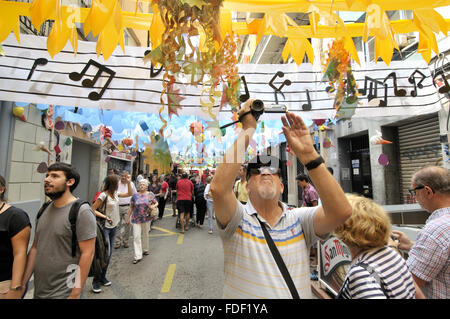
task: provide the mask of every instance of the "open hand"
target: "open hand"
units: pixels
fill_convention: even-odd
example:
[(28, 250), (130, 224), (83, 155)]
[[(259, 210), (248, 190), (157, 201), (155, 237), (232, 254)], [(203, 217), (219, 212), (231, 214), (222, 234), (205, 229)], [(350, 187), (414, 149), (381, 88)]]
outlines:
[(300, 160), (304, 164), (305, 164), (317, 158), (318, 155), (314, 147), (313, 141), (309, 132), (308, 128), (303, 121), (301, 117), (287, 111), (286, 116), (282, 116), (281, 118), (283, 125), (282, 129), (285, 136), (288, 144), (295, 154)]

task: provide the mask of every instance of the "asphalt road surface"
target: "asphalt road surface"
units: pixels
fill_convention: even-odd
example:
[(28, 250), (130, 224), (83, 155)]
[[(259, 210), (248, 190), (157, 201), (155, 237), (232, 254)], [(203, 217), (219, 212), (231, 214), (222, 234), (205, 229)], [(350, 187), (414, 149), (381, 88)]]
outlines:
[(172, 206), (167, 205), (163, 219), (156, 221), (149, 235), (149, 255), (144, 257), (139, 263), (133, 264), (133, 252), (132, 237), (129, 242), (129, 248), (114, 249), (111, 258), (107, 274), (107, 278), (112, 282), (111, 286), (101, 286), (102, 293), (94, 293), (91, 289), (92, 278), (87, 279), (83, 293), (82, 298), (89, 299), (210, 299), (222, 298), (222, 293), (224, 277), (223, 268), (223, 252), (221, 240), (216, 230), (216, 224), (214, 219), (214, 229), (213, 234), (208, 234), (209, 224), (206, 216), (203, 228), (191, 228), (182, 235), (175, 226), (176, 217), (172, 217)]

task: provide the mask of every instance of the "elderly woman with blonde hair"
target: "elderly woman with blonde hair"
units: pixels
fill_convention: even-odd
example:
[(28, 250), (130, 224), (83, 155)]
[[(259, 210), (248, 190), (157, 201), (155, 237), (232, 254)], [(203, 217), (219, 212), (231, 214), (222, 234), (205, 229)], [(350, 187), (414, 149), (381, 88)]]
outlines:
[(135, 264), (142, 260), (143, 256), (149, 255), (149, 240), (148, 236), (150, 224), (152, 218), (151, 213), (152, 209), (156, 209), (158, 205), (154, 193), (148, 191), (148, 187), (149, 183), (147, 179), (141, 179), (138, 183), (138, 192), (133, 195), (130, 201), (130, 209), (129, 207), (126, 223), (129, 224), (131, 219), (134, 241), (133, 240), (134, 254), (133, 264)]
[(391, 239), (391, 222), (383, 208), (370, 199), (352, 194), (346, 194), (353, 210), (352, 216), (346, 220), (344, 224), (335, 229), (335, 235), (348, 246), (352, 254), (352, 262), (347, 273), (346, 278), (337, 298), (352, 299), (412, 299), (424, 296), (419, 288), (415, 285), (405, 261), (390, 243), (394, 243)]

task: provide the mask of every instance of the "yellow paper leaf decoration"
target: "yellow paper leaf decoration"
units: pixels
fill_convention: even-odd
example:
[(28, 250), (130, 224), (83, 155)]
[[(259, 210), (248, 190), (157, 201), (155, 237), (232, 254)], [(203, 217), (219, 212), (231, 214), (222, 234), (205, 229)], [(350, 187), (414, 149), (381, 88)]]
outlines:
[(277, 12), (273, 13), (266, 13), (261, 23), (257, 35), (257, 39), (256, 41), (258, 44), (262, 37), (267, 31), (271, 31), (275, 34), (280, 37), (284, 37), (288, 30), (287, 20), (286, 17), (287, 17), (284, 13)]
[(309, 18), (313, 34), (316, 34), (318, 26), (318, 23), (322, 17), (325, 24), (325, 25), (335, 27), (333, 26), (337, 26), (341, 27), (345, 32), (346, 27), (344, 22), (336, 13), (331, 11), (321, 10), (317, 7), (313, 5), (311, 5), (308, 10), (308, 12), (312, 12), (311, 13)]
[(233, 34), (232, 23), (232, 18), (231, 11), (223, 9), (222, 9), (220, 13), (220, 32), (222, 39), (225, 39), (227, 34), (231, 35)]
[[(91, 30), (94, 36), (99, 34), (97, 41), (96, 50), (97, 56), (103, 53), (103, 57), (106, 61), (111, 56), (117, 45), (119, 43), (123, 51), (125, 51), (124, 44), (124, 33), (122, 25), (123, 24), (120, 3), (117, 1), (109, 1), (93, 0), (92, 6), (85, 23), (84, 33), (87, 35)], [(108, 3), (109, 7), (105, 6), (103, 2)]]
[(303, 59), (306, 51), (310, 63), (314, 63), (314, 52), (312, 47), (310, 43), (307, 38), (297, 39), (290, 39), (290, 37), (287, 41), (285, 46), (282, 52), (282, 57), (285, 62), (290, 55), (291, 55), (296, 64), (299, 65), (303, 62)]
[[(433, 10), (431, 10), (437, 14), (434, 21), (430, 21), (425, 17), (423, 15), (425, 10), (414, 10), (413, 22), (417, 27), (419, 31), (419, 43), (418, 47), (417, 52), (420, 53), (426, 62), (429, 63), (431, 56), (431, 48), (438, 56), (439, 51), (435, 35), (433, 32), (439, 33), (439, 29), (447, 34), (446, 24), (443, 28), (438, 21), (439, 17), (442, 18), (438, 13)], [(433, 16), (433, 13), (427, 12), (429, 14)]]
[(75, 55), (76, 55), (78, 46), (78, 37), (75, 23), (76, 17), (79, 13), (79, 11), (71, 7), (65, 7), (61, 14), (61, 19), (56, 19), (49, 34), (47, 41), (47, 49), (52, 58), (54, 56), (58, 53), (63, 49), (66, 44), (68, 40), (70, 40)]
[[(115, 16), (117, 8), (118, 6), (120, 11), (120, 4), (115, 0), (93, 0), (91, 6), (89, 13), (84, 23), (84, 33), (86, 37), (92, 30), (93, 36), (97, 36), (106, 26), (110, 19)], [(116, 28), (119, 29), (119, 26)]]
[(416, 25), (420, 28), (420, 25), (424, 25), (430, 28), (434, 33), (439, 33), (441, 30), (446, 36), (448, 32), (447, 24), (444, 18), (437, 12), (433, 9), (429, 9), (417, 9), (413, 10), (414, 16), (415, 21), (413, 20)]
[(13, 12), (13, 10), (9, 11), (10, 10), (0, 10), (0, 43), (6, 39), (9, 35), (11, 31), (13, 31), (18, 42), (20, 43), (20, 34), (19, 19), (19, 15)]
[(372, 4), (367, 7), (366, 16), (366, 20), (364, 25), (363, 34), (363, 41), (367, 42), (369, 35), (373, 35), (376, 38), (374, 39), (375, 45), (375, 61), (377, 61), (378, 57), (382, 57), (381, 58), (388, 66), (392, 58), (394, 48), (399, 49), (396, 41), (394, 37), (394, 33), (390, 24), (390, 22), (385, 12), (378, 4)]
[(358, 54), (352, 38), (353, 37), (346, 36), (344, 39), (344, 48), (348, 51), (350, 55), (353, 59), (358, 65), (361, 65), (360, 62)]
[(318, 11), (319, 10), (314, 10), (310, 13), (309, 18), (310, 23), (311, 27), (312, 33), (314, 36), (317, 32), (317, 29), (318, 23), (320, 19), (320, 17)]
[(47, 20), (49, 16), (56, 12), (57, 7), (61, 8), (61, 0), (34, 0), (30, 7), (30, 19), (34, 27), (38, 30), (40, 29), (42, 23)]
[(152, 49), (156, 48), (161, 44), (162, 40), (162, 36), (165, 30), (165, 28), (163, 22), (161, 18), (160, 13), (158, 6), (159, 5), (153, 4), (152, 3), (153, 12), (154, 12), (149, 32), (150, 40), (152, 44)]

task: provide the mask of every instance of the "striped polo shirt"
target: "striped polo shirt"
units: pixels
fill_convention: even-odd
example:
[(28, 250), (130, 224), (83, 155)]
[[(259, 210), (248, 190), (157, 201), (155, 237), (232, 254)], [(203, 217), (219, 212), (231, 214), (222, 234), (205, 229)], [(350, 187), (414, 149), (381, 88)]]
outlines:
[[(239, 299), (268, 298), (272, 299), (279, 298), (292, 299), (291, 294), (267, 244), (259, 222), (256, 217), (257, 213), (250, 201), (244, 206), (238, 201), (236, 211), (232, 219), (224, 229), (218, 221), (220, 235), (222, 239), (224, 252), (224, 269), (225, 275), (223, 297)], [(320, 238), (315, 235), (313, 224), (313, 217), (318, 207), (289, 209), (284, 203), (278, 202), (283, 211), (280, 218), (273, 228), (259, 215), (260, 220), (265, 223), (266, 227), (277, 247), (288, 269), (299, 294), (302, 299), (312, 298), (310, 279), (309, 248)], [(328, 235), (321, 238), (326, 239)]]
[[(364, 252), (357, 256), (352, 262), (347, 274), (346, 279), (340, 291), (342, 298), (347, 299), (415, 299), (415, 288), (412, 276), (408, 269), (405, 261), (399, 253), (387, 246), (373, 249)], [(360, 265), (362, 263), (368, 266), (365, 268)]]
[(427, 298), (432, 299), (450, 299), (450, 207), (435, 210), (428, 219), (424, 227), (419, 233), (415, 242), (409, 253), (407, 264), (411, 272), (419, 278), (427, 282), (421, 289)]

